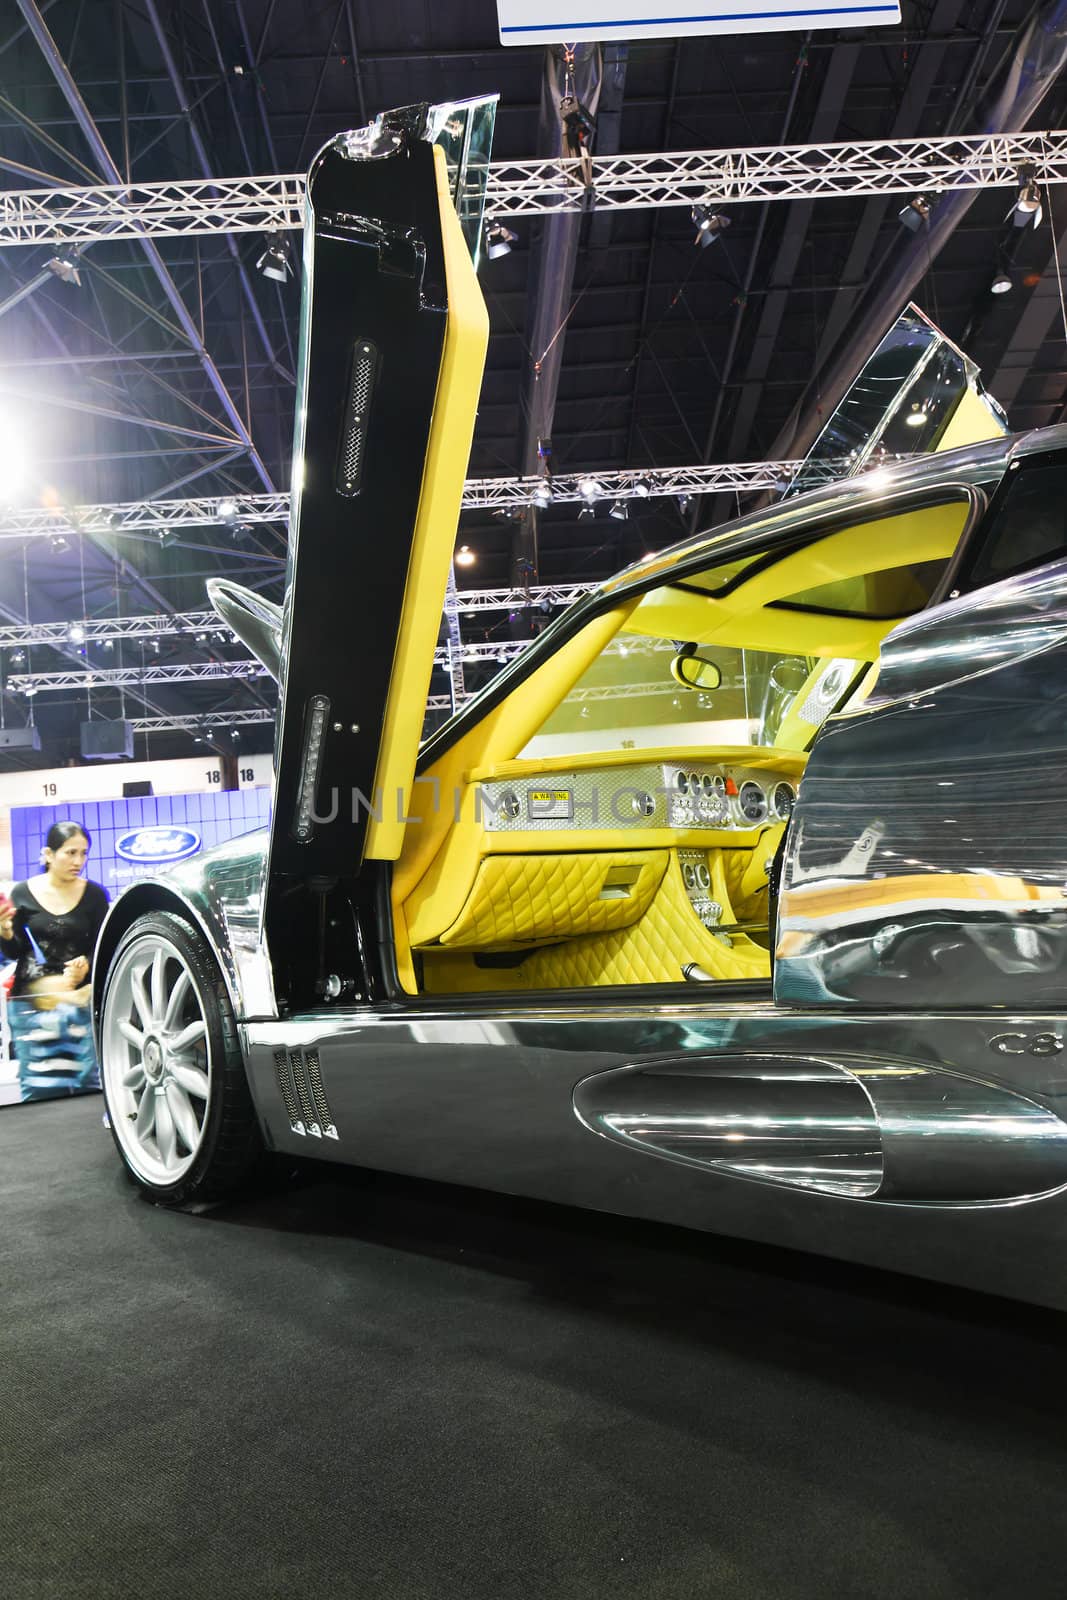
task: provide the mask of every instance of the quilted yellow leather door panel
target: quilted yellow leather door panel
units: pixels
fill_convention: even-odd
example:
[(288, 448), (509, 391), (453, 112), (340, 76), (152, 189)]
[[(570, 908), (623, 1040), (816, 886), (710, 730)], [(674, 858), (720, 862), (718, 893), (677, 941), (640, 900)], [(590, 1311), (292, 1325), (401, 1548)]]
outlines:
[(669, 852), (662, 850), (503, 856), (489, 856), (480, 863), (472, 890), (457, 920), (440, 937), (440, 943), (450, 948), (497, 949), (523, 942), (557, 940), (623, 929), (639, 919), (646, 913), (664, 876)]

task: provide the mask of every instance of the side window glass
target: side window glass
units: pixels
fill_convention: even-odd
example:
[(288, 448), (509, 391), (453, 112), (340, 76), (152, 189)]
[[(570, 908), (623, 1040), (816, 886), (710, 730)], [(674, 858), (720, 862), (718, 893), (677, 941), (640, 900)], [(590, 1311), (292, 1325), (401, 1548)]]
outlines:
[(964, 587), (970, 590), (1067, 555), (1067, 462), (1024, 468), (1016, 473), (972, 564)]

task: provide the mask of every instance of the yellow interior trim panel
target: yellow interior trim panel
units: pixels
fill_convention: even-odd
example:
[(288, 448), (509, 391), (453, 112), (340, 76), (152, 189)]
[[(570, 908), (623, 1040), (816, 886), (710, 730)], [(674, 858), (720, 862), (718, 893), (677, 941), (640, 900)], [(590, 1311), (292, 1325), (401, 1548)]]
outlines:
[(469, 251), (452, 203), (444, 151), (434, 148), (435, 170), (439, 195), (449, 310), (444, 347), (392, 674), (392, 687), (386, 713), (374, 783), (375, 792), (383, 798), (380, 821), (372, 817), (367, 833), (365, 855), (370, 858), (397, 859), (404, 841), (404, 818), (410, 807), (395, 803), (410, 794), (443, 603), (452, 556), (483, 371), (489, 329), (488, 316)]
[(608, 853), (494, 856), (481, 861), (470, 895), (457, 921), (440, 936), (442, 946), (497, 950), (532, 941), (542, 942), (620, 929), (639, 919), (647, 910), (667, 868), (667, 851), (629, 851)]

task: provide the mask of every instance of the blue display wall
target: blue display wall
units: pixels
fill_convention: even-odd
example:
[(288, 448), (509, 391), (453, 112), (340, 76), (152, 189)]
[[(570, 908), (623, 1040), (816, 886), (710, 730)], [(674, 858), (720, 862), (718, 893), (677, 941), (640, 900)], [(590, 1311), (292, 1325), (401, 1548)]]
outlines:
[(112, 900), (138, 878), (154, 874), (170, 862), (185, 859), (215, 845), (267, 825), (271, 790), (264, 787), (241, 790), (11, 808), (11, 841), (15, 881), (27, 879), (40, 871), (40, 852), (50, 827), (56, 821), (73, 820), (85, 827), (93, 839), (86, 875), (104, 886)]

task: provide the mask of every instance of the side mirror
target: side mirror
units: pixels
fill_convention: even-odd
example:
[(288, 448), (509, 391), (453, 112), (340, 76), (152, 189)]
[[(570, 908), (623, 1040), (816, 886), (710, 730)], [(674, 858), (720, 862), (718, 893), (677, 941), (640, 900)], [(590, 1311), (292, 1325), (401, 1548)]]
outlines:
[(685, 687), (696, 690), (713, 690), (718, 688), (722, 681), (722, 674), (718, 665), (712, 661), (692, 653), (683, 652), (675, 656), (671, 662), (671, 672), (676, 681)]

